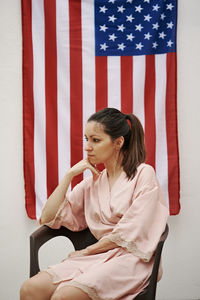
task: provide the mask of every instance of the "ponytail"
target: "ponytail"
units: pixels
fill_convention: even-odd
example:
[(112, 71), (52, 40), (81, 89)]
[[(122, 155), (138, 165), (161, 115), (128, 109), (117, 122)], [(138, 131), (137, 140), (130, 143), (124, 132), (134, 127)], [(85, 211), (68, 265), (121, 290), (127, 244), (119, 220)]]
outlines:
[(123, 150), (123, 158), (122, 165), (125, 172), (128, 178), (131, 179), (134, 177), (138, 166), (142, 163), (145, 162), (146, 156), (146, 152), (144, 140), (144, 133), (143, 128), (139, 120), (136, 116), (132, 114), (129, 114), (124, 116), (128, 123), (130, 122), (130, 134), (128, 142), (124, 144), (121, 150), (122, 152)]

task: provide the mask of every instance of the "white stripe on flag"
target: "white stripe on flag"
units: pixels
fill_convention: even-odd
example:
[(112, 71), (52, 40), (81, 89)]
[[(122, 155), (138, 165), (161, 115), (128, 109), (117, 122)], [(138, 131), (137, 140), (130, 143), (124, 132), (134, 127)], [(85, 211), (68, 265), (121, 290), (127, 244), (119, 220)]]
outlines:
[(107, 58), (107, 64), (108, 84), (108, 107), (114, 107), (120, 110), (121, 108), (121, 74), (120, 57), (116, 56), (112, 56)]
[(155, 106), (156, 130), (156, 165), (155, 163), (156, 173), (158, 178), (166, 197), (166, 198), (169, 203), (168, 188), (168, 158), (167, 147), (166, 124), (166, 117), (165, 104), (166, 94), (166, 54), (162, 54), (160, 55), (156, 55), (155, 58), (156, 77)]
[(133, 59), (133, 110), (134, 114), (138, 117), (144, 129), (145, 122), (144, 109), (144, 98), (145, 78), (145, 56), (135, 56)]
[(34, 105), (34, 152), (35, 174), (35, 181), (36, 203), (36, 217), (39, 218), (43, 204), (47, 197), (46, 167), (46, 130), (45, 97), (45, 60), (44, 53), (45, 55), (44, 42), (44, 12), (43, 1), (38, 0), (34, 0), (32, 3), (32, 28), (33, 50), (33, 83)]
[[(83, 73), (83, 130), (83, 138), (84, 136), (85, 128), (87, 120), (96, 110), (95, 99), (95, 54), (94, 49), (95, 51), (95, 46), (94, 35), (95, 37), (94, 28), (94, 11), (91, 1), (87, 0), (82, 2), (82, 51)], [(91, 176), (91, 172), (87, 169), (84, 173), (84, 178), (90, 176)], [(83, 151), (84, 158), (86, 156), (85, 150)], [(85, 138), (83, 142), (83, 148), (85, 145)]]
[(57, 48), (57, 81), (58, 113), (58, 159), (59, 177), (59, 181), (63, 178), (65, 173), (67, 169), (70, 165), (70, 106), (70, 88), (69, 55), (69, 26), (68, 1), (63, 0), (59, 0), (59, 2), (56, 2), (56, 22)]

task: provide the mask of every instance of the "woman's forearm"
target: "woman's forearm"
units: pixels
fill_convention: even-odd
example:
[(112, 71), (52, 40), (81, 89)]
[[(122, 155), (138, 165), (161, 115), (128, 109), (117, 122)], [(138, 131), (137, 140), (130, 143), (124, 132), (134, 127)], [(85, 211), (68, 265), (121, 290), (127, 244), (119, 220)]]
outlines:
[(120, 247), (115, 243), (106, 238), (103, 239), (92, 245), (86, 248), (87, 252), (87, 254), (91, 255), (100, 253), (105, 252), (111, 250), (115, 248), (116, 248)]
[(72, 172), (68, 171), (64, 177), (54, 191), (47, 200), (45, 205), (42, 211), (42, 214), (40, 218), (40, 223), (43, 224), (47, 223), (54, 219), (54, 218), (59, 207), (64, 200), (67, 191), (72, 179), (73, 179), (73, 175)]
[(47, 223), (54, 219), (55, 216), (61, 203), (64, 201), (66, 193), (73, 177), (74, 177), (82, 173), (87, 169), (91, 170), (91, 171), (94, 175), (98, 175), (99, 173), (97, 169), (93, 166), (90, 163), (88, 159), (83, 159), (71, 168), (70, 169), (66, 174), (62, 180), (54, 191), (50, 196), (47, 201), (43, 209), (42, 214), (40, 218), (40, 223), (43, 224)]
[(99, 241), (92, 245), (87, 247), (87, 248), (80, 250), (71, 252), (68, 257), (71, 258), (85, 256), (89, 255), (93, 255), (105, 252), (119, 247), (118, 245), (106, 238), (104, 239)]

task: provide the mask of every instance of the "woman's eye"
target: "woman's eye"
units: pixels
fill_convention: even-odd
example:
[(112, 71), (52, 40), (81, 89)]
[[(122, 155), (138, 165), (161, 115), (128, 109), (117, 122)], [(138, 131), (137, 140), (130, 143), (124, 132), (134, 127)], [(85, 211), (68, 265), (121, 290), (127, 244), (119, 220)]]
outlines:
[(88, 141), (88, 138), (86, 136), (84, 137), (85, 141)]
[(94, 138), (93, 140), (95, 143), (99, 142), (99, 139)]

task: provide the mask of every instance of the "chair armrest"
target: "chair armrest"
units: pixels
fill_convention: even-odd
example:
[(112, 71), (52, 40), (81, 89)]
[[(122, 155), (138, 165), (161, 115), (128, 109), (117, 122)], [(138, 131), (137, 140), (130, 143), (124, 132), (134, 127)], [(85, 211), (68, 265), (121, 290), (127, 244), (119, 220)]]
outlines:
[(62, 227), (59, 229), (52, 229), (45, 225), (42, 226), (30, 235), (30, 277), (34, 276), (36, 274), (40, 271), (39, 264), (38, 256), (38, 252), (41, 246), (51, 239), (58, 236), (64, 236), (70, 240), (76, 250), (82, 249), (96, 242), (97, 241), (93, 235), (91, 233), (88, 228), (82, 231), (78, 232), (74, 232), (64, 227)]

